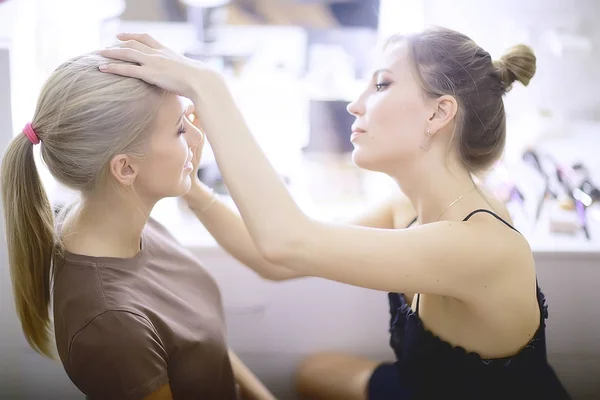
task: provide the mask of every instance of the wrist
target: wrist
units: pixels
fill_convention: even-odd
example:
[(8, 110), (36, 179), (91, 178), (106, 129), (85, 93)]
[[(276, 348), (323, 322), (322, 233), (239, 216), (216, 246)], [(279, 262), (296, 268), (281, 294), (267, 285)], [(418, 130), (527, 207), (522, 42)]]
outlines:
[(196, 107), (196, 111), (201, 113), (206, 110), (210, 112), (211, 109), (216, 109), (218, 110), (232, 101), (232, 97), (224, 77), (216, 71), (208, 71), (204, 70), (202, 73), (191, 87), (191, 94), (190, 98)]

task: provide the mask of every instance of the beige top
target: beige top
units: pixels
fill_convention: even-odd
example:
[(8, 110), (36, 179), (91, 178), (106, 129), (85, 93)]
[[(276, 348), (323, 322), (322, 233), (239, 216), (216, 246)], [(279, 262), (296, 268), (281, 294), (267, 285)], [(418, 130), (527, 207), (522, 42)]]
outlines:
[(85, 256), (65, 252), (62, 262), (57, 263), (54, 290), (54, 315), (56, 339), (60, 358), (69, 377), (89, 399), (140, 399), (155, 391), (166, 383), (170, 384), (174, 399), (212, 399), (227, 400), (236, 398), (233, 373), (227, 352), (225, 323), (219, 290), (215, 282), (192, 254), (187, 251), (156, 221), (150, 220), (142, 232), (142, 250), (133, 258), (125, 259)]

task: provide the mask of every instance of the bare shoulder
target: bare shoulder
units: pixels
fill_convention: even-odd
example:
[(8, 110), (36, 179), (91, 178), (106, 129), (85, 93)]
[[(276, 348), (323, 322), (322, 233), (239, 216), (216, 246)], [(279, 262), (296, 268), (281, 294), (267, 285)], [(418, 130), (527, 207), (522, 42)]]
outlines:
[(494, 212), (499, 216), (512, 225), (513, 223), (512, 218), (509, 212), (504, 203), (499, 200), (491, 193), (483, 187), (479, 186), (478, 189), (479, 192), (482, 196), (489, 204)]
[(380, 201), (370, 205), (359, 215), (346, 222), (350, 225), (383, 229), (392, 229), (405, 227), (415, 215), (409, 199), (398, 189)]
[(485, 250), (491, 247), (500, 249), (504, 252), (510, 252), (517, 251), (517, 254), (506, 254), (509, 256), (515, 255), (520, 256), (527, 255), (531, 255), (531, 249), (528, 242), (525, 237), (516, 230), (512, 225), (512, 221), (508, 212), (505, 213), (499, 212), (498, 207), (493, 210), (488, 210), (497, 215), (486, 212), (479, 212), (474, 214), (464, 223), (468, 225), (470, 229), (478, 238), (477, 243), (482, 244)]
[[(490, 273), (486, 277), (486, 284), (469, 293), (470, 304), (486, 316), (494, 316), (492, 323), (496, 323), (503, 327), (511, 327), (518, 332), (528, 332), (529, 338), (537, 328), (539, 321), (539, 306), (537, 300), (537, 278), (534, 258), (529, 244), (525, 237), (487, 213), (478, 213), (466, 222), (481, 235), (479, 242), (482, 247), (474, 247), (473, 252), (478, 253), (476, 257), (484, 264), (491, 266)], [(510, 217), (506, 218), (498, 213), (504, 219), (511, 223)], [(499, 210), (504, 210), (504, 206), (495, 208)]]
[[(472, 249), (474, 257), (484, 264), (490, 266), (489, 285), (483, 286), (487, 290), (498, 290), (497, 296), (491, 298), (501, 298), (519, 292), (527, 296), (531, 293), (530, 289), (535, 283), (536, 279), (535, 264), (530, 245), (526, 238), (517, 231), (488, 213), (481, 212), (473, 215), (465, 224), (469, 225), (477, 239)], [(512, 221), (506, 208), (500, 203), (495, 206), (493, 212), (512, 226)]]

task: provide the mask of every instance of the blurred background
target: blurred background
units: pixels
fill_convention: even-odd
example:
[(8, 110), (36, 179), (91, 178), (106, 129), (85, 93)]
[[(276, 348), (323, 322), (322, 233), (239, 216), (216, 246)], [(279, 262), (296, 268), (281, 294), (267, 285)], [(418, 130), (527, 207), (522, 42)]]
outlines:
[[(350, 215), (396, 190), (389, 177), (355, 168), (351, 162), (350, 126), (353, 120), (344, 108), (366, 85), (372, 63), (383, 41), (392, 33), (409, 33), (437, 24), (464, 32), (498, 59), (505, 49), (519, 42), (532, 46), (538, 58), (536, 75), (527, 89), (517, 84), (505, 99), (508, 122), (507, 146), (504, 157), (480, 182), (507, 203), (517, 226), (529, 240), (537, 262), (540, 283), (550, 303), (549, 358), (576, 399), (600, 399), (600, 318), (598, 286), (600, 279), (600, 137), (600, 75), (596, 72), (600, 59), (599, 1), (592, 0), (506, 0), (502, 2), (483, 0), (111, 0), (0, 0), (0, 152), (32, 116), (41, 84), (58, 65), (70, 57), (114, 43), (117, 32), (147, 32), (182, 54), (209, 63), (223, 72), (255, 136), (303, 208), (312, 216), (332, 220)], [(291, 377), (296, 363), (305, 355), (318, 350), (339, 350), (380, 359), (392, 359), (387, 344), (387, 308), (385, 294), (316, 279), (277, 283), (263, 281), (226, 255), (177, 199), (166, 199), (156, 207), (154, 215), (205, 262), (222, 287), (231, 345), (280, 399), (295, 399)], [(42, 359), (26, 347), (14, 311), (6, 260), (6, 246), (3, 240), (0, 247), (0, 399), (82, 399), (58, 364)], [(209, 147), (205, 149), (199, 177), (227, 199), (227, 192)], [(62, 204), (74, 196), (56, 183), (40, 163), (40, 171), (53, 203)]]

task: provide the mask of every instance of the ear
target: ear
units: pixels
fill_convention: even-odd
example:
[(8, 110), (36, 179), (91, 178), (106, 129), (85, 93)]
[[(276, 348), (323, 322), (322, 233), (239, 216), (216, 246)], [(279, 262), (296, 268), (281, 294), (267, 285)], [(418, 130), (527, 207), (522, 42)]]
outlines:
[(444, 95), (434, 100), (432, 113), (429, 120), (429, 128), (433, 135), (451, 124), (458, 111), (458, 105), (456, 99), (452, 96), (448, 95)]
[(117, 182), (125, 186), (132, 186), (138, 173), (139, 167), (136, 163), (134, 163), (131, 157), (127, 155), (123, 154), (118, 154), (111, 159), (110, 164), (110, 172)]

